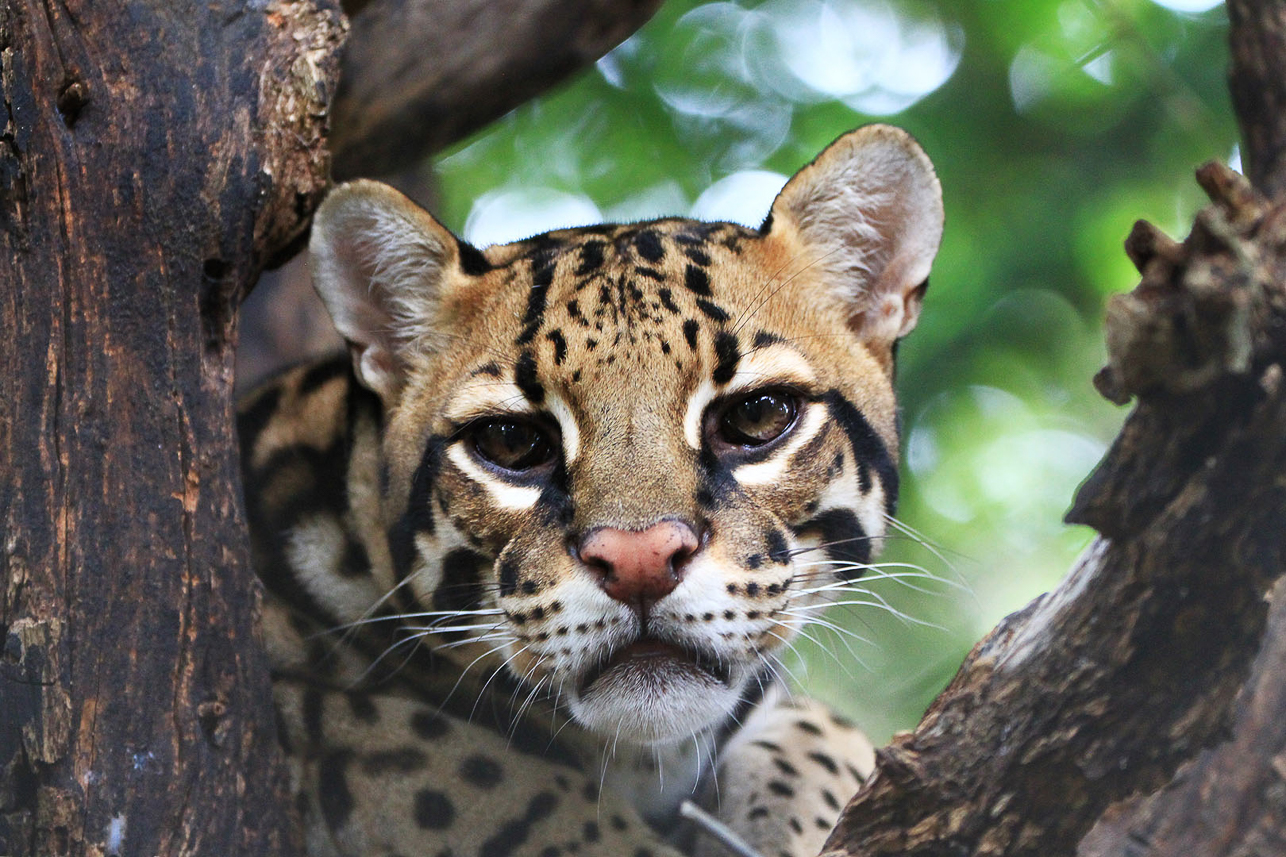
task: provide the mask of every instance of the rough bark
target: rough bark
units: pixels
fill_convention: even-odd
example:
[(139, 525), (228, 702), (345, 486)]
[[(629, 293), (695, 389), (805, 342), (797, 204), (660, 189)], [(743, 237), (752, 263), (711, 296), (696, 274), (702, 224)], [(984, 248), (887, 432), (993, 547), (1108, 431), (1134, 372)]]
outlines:
[(334, 172), (337, 179), (387, 174), (408, 166), (462, 138), (597, 60), (642, 25), (662, 3), (657, 0), (390, 0), (351, 3), (354, 13), (352, 34), (344, 55), (341, 82), (334, 104)]
[[(1068, 520), (1093, 525), (1101, 535), (1061, 586), (1007, 619), (978, 645), (914, 732), (898, 736), (879, 755), (876, 773), (847, 809), (825, 850), (826, 855), (1071, 855), (1200, 854), (1204, 857), (1282, 853), (1286, 766), (1279, 723), (1286, 712), (1286, 619), (1268, 624), (1268, 593), (1286, 566), (1286, 255), (1286, 200), (1271, 202), (1226, 168), (1211, 163), (1197, 173), (1213, 202), (1181, 245), (1141, 222), (1126, 244), (1143, 277), (1135, 292), (1112, 300), (1108, 314), (1109, 365), (1095, 382), (1112, 401), (1138, 401), (1109, 455), (1080, 490)], [(1286, 118), (1281, 111), (1286, 55), (1281, 49), (1285, 5), (1229, 2), (1234, 56), (1233, 100), (1246, 133), (1245, 154), (1256, 185), (1270, 195), (1286, 189)]]
[(325, 184), (324, 125), (343, 27), (337, 8), (309, 0), (185, 3), (0, 0), (0, 504), (5, 538), (0, 573), (0, 855), (297, 854), (272, 717), (266, 667), (254, 637), (256, 598), (238, 495), (230, 403), (236, 306), (264, 263), (299, 237)]

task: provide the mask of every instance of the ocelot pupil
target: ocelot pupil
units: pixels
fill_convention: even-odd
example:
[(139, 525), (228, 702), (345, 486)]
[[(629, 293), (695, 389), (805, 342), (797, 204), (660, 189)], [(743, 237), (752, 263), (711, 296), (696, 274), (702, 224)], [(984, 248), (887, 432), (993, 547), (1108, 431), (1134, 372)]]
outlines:
[(536, 427), (524, 422), (501, 420), (490, 420), (480, 425), (473, 433), (475, 447), (484, 458), (506, 469), (515, 470), (529, 469), (545, 462), (549, 458), (550, 448), (542, 432)]
[(746, 445), (756, 445), (770, 442), (784, 433), (794, 419), (796, 409), (793, 399), (779, 393), (763, 393), (750, 396), (734, 404), (724, 414), (723, 422), (725, 438), (731, 442)]

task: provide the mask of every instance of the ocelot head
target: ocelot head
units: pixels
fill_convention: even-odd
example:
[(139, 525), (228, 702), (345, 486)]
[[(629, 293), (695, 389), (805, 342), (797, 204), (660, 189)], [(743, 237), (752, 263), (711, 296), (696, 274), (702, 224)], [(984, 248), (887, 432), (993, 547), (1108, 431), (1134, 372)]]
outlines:
[(315, 282), (350, 349), (357, 377), (384, 403), (382, 504), (395, 580), (449, 632), (431, 639), (444, 650), (557, 695), (584, 727), (641, 744), (683, 738), (726, 719), (835, 587), (862, 574), (880, 542), (897, 497), (897, 427), (892, 377), (896, 342), (915, 326), (942, 228), (941, 192), (930, 161), (906, 132), (871, 125), (840, 138), (785, 184), (760, 230), (677, 218), (560, 230), (511, 244), (475, 250), (393, 189), (366, 180), (338, 187), (318, 212), (311, 245)]

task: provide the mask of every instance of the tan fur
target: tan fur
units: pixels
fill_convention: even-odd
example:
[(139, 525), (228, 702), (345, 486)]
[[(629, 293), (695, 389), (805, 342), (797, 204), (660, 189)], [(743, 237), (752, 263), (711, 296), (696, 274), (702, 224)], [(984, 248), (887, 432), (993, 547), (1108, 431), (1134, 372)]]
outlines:
[[(896, 490), (896, 404), (891, 383), (894, 342), (914, 325), (941, 229), (941, 200), (929, 160), (902, 131), (876, 125), (842, 137), (786, 185), (763, 232), (678, 219), (561, 231), (479, 253), (387, 186), (362, 181), (336, 189), (317, 216), (312, 251), (316, 284), (351, 347), (352, 372), (333, 364), (295, 370), (242, 407), (248, 499), (259, 569), (272, 592), (267, 634), (281, 677), (280, 702), (316, 854), (450, 853), (666, 853), (672, 845), (700, 854), (714, 847), (672, 821), (684, 791), (703, 790), (705, 804), (766, 853), (811, 854), (870, 762), (870, 744), (806, 699), (793, 706), (773, 691), (755, 703), (779, 656), (834, 580), (859, 575), (880, 541)], [(617, 600), (576, 547), (599, 530), (638, 532), (670, 520), (691, 531), (696, 545), (668, 593), (647, 608)], [(475, 432), (487, 420), (530, 421), (552, 449), (548, 463), (519, 472), (499, 468), (480, 451)], [(727, 443), (722, 415), (737, 403), (766, 393), (789, 403), (795, 418), (780, 437), (761, 448)], [(487, 828), (465, 774), (451, 775), (472, 749), (510, 774), (487, 788), (501, 818)], [(590, 812), (621, 819), (610, 838), (599, 826), (560, 841), (572, 819), (588, 817), (550, 778), (605, 785)], [(638, 646), (663, 645), (684, 654), (595, 679), (603, 665)], [(427, 706), (450, 717), (452, 745), (407, 725)], [(416, 764), (375, 764), (397, 749)], [(516, 756), (503, 749), (506, 732), (526, 744)]]

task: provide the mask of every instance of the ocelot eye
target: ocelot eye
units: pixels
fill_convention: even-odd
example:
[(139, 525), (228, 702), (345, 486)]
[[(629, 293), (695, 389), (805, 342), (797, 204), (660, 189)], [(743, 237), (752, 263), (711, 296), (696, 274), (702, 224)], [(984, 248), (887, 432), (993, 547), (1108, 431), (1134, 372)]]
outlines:
[(470, 431), (470, 437), (475, 450), (484, 459), (504, 469), (515, 471), (530, 470), (552, 461), (555, 455), (555, 447), (541, 428), (529, 421), (508, 419), (487, 419), (474, 424)]
[(796, 397), (784, 391), (760, 391), (732, 401), (722, 411), (717, 426), (719, 438), (727, 444), (746, 447), (760, 446), (775, 440), (786, 432), (794, 422), (799, 407)]

